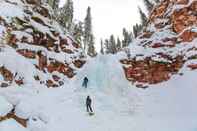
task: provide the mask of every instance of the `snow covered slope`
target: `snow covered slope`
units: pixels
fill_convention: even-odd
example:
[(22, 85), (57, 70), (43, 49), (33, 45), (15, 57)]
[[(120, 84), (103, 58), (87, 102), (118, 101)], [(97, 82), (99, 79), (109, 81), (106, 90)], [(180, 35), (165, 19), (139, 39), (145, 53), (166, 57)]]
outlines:
[[(98, 57), (90, 61), (79, 71), (79, 75), (70, 81), (70, 83), (62, 88), (55, 88), (51, 89), (41, 88), (24, 88), (20, 89), (14, 88), (6, 88), (0, 90), (0, 95), (4, 96), (9, 102), (16, 106), (15, 111), (16, 115), (24, 119), (28, 118), (27, 125), (27, 130), (32, 131), (55, 131), (53, 130), (63, 131), (67, 130), (72, 131), (121, 131), (119, 130), (129, 131), (133, 130), (138, 131), (193, 131), (197, 130), (197, 106), (195, 101), (197, 98), (196, 92), (197, 92), (195, 77), (197, 72), (191, 71), (184, 67), (185, 76), (175, 76), (170, 80), (162, 84), (154, 85), (155, 88), (150, 88), (146, 90), (139, 89), (129, 83), (124, 77), (124, 71), (116, 56), (98, 56)], [(96, 115), (92, 116), (89, 116), (85, 107), (85, 99), (89, 94), (93, 101), (93, 109)], [(88, 77), (90, 81), (87, 89), (85, 89), (81, 86), (84, 75)], [(0, 126), (6, 127), (6, 125), (2, 122)], [(98, 72), (102, 69), (104, 69), (102, 72)]]
[(35, 86), (40, 85), (45, 85), (48, 87), (58, 87), (64, 85), (66, 81), (73, 77), (77, 72), (78, 68), (81, 68), (85, 62), (85, 57), (79, 45), (72, 37), (64, 33), (58, 23), (54, 19), (54, 15), (53, 11), (47, 4), (43, 3), (40, 4), (40, 2), (36, 0), (0, 0), (0, 40), (1, 44), (0, 61), (0, 82), (1, 80), (0, 87), (6, 87), (15, 84), (20, 86), (25, 85)]

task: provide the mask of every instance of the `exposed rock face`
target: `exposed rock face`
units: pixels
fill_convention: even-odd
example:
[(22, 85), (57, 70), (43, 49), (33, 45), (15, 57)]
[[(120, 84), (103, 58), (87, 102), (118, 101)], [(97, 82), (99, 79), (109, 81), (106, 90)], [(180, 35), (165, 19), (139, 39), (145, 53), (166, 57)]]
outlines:
[(149, 59), (136, 61), (132, 60), (123, 60), (121, 61), (123, 64), (130, 65), (129, 67), (124, 67), (125, 73), (126, 71), (126, 76), (128, 79), (129, 80), (133, 81), (137, 81), (141, 83), (145, 83), (154, 84), (169, 80), (171, 78), (169, 77), (175, 73), (177, 73), (182, 66), (184, 62), (180, 57), (178, 57), (171, 63), (166, 62), (162, 62), (154, 61)]
[(0, 122), (6, 120), (7, 119), (11, 119), (11, 118), (15, 120), (20, 124), (25, 127), (27, 127), (27, 119), (24, 119), (17, 116), (14, 112), (15, 111), (11, 111), (11, 112), (6, 115), (7, 116), (0, 117)]
[[(71, 78), (76, 74), (77, 68), (81, 68), (85, 63), (86, 59), (78, 43), (70, 36), (64, 34), (59, 25), (53, 18), (53, 12), (47, 4), (43, 3), (41, 5), (42, 0), (18, 0), (16, 3), (11, 0), (2, 0), (0, 3), (0, 12), (4, 12), (5, 8), (16, 13), (6, 15), (0, 13), (0, 26), (5, 28), (4, 35), (4, 39), (5, 43), (14, 49), (21, 57), (25, 57), (26, 61), (32, 64), (38, 73), (33, 76), (28, 76), (33, 78), (34, 80), (49, 87), (57, 87), (61, 86), (65, 84), (63, 81), (64, 77)], [(5, 83), (4, 81), (0, 86), (6, 87), (11, 84), (15, 83), (19, 85), (28, 84), (25, 77), (22, 72), (20, 74), (14, 69), (7, 70), (6, 65), (5, 68), (0, 68), (0, 73), (3, 75)], [(0, 63), (0, 67), (5, 64)], [(14, 74), (18, 74), (19, 75), (15, 77)], [(19, 62), (22, 59), (18, 58)], [(7, 85), (8, 81), (10, 83)], [(25, 73), (25, 69), (23, 69)]]
[[(141, 34), (137, 39), (135, 44), (140, 47), (142, 51), (135, 54), (129, 59), (124, 59), (120, 61), (124, 66), (125, 75), (128, 80), (138, 83), (146, 84), (154, 84), (169, 80), (172, 75), (178, 73), (187, 60), (194, 60), (197, 53), (196, 50), (195, 43), (197, 36), (197, 0), (164, 0), (154, 8), (149, 18), (149, 22)], [(187, 66), (192, 69), (197, 69), (196, 64), (192, 64)], [(131, 51), (134, 50), (131, 45)]]
[(6, 81), (12, 82), (13, 80), (13, 74), (7, 69), (3, 66), (1, 67), (0, 68), (0, 73), (4, 78), (5, 82)]

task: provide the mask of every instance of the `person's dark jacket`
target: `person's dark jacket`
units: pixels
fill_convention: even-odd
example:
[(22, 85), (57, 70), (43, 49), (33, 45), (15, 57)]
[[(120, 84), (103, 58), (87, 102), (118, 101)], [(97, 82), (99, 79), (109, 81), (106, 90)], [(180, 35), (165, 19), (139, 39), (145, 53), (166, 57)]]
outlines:
[(86, 105), (91, 105), (92, 100), (90, 100), (92, 99), (88, 96), (86, 100)]
[(86, 82), (88, 82), (88, 78), (86, 76), (84, 79), (84, 82), (88, 83)]

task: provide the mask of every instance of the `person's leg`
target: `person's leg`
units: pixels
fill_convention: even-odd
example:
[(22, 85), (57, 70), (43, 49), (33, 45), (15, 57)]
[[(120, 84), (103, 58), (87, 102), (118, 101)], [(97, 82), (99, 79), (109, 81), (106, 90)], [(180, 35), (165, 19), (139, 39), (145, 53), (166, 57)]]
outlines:
[(87, 104), (86, 107), (87, 112), (89, 112), (89, 106)]
[(89, 108), (92, 113), (93, 111), (91, 105), (89, 105)]
[(85, 88), (87, 88), (87, 81), (85, 84)]

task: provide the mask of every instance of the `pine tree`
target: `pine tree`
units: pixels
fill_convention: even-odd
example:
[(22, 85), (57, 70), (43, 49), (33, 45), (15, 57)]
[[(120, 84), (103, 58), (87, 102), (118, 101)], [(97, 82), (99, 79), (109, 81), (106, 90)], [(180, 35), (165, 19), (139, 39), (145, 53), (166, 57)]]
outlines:
[(105, 47), (105, 52), (106, 54), (110, 53), (110, 49), (109, 40), (107, 39), (106, 38), (104, 43)]
[(160, 0), (154, 0), (155, 4), (156, 4), (160, 3)]
[(146, 7), (149, 13), (151, 12), (154, 6), (155, 5), (148, 0), (143, 0)]
[[(76, 40), (80, 43), (82, 43), (83, 31), (83, 23), (81, 22), (77, 22), (79, 23), (74, 24), (74, 30), (73, 35), (75, 39)], [(81, 46), (82, 48), (82, 45)]]
[(129, 34), (128, 40), (129, 44), (133, 41), (134, 37), (132, 32), (132, 30)]
[(133, 33), (135, 38), (136, 38), (138, 34), (137, 31), (137, 27), (136, 29), (137, 24), (133, 26)]
[(138, 7), (139, 12), (141, 20), (142, 25), (145, 26), (146, 26), (148, 19), (144, 12), (142, 11), (140, 7)]
[(117, 41), (116, 47), (117, 51), (120, 51), (121, 49), (121, 42), (118, 36)]
[(58, 9), (60, 0), (46, 0), (48, 4), (53, 8), (51, 9), (56, 9), (54, 10)]
[(144, 27), (140, 24), (137, 24), (133, 26), (133, 34), (135, 38), (139, 35), (143, 28)]
[(100, 47), (101, 45), (100, 53), (103, 54), (104, 54), (104, 49), (103, 44), (103, 40), (101, 38)]
[(123, 35), (122, 46), (123, 48), (128, 46), (132, 41), (133, 37), (132, 39), (132, 33), (129, 33), (124, 27), (123, 30)]
[(91, 9), (92, 8), (88, 7), (87, 12), (86, 19), (85, 17), (84, 24), (84, 48), (85, 52), (91, 56), (95, 56), (96, 51), (95, 50), (94, 43), (95, 45), (94, 41), (94, 37), (92, 31), (92, 22), (91, 13)]
[(113, 54), (117, 53), (116, 44), (116, 43), (114, 35), (111, 35), (109, 41), (109, 50), (110, 48), (109, 52)]
[(95, 46), (94, 39), (93, 35), (91, 35), (89, 44), (88, 45), (88, 49), (87, 54), (92, 57), (94, 57), (98, 54), (97, 53), (95, 49), (95, 48), (94, 44)]
[(59, 4), (60, 0), (54, 0), (53, 5), (52, 9), (53, 8), (54, 9), (58, 9), (59, 8)]
[(86, 19), (85, 17), (84, 24), (84, 50), (87, 50), (88, 43), (89, 43), (92, 32), (92, 28), (91, 25), (92, 27), (91, 18), (91, 13), (90, 15), (91, 11), (90, 13), (91, 9), (92, 8), (88, 7), (87, 12)]
[(72, 0), (67, 0), (66, 4), (60, 9), (60, 12), (58, 20), (61, 25), (65, 28), (71, 33), (73, 33), (73, 12), (74, 8), (73, 10), (73, 4)]

